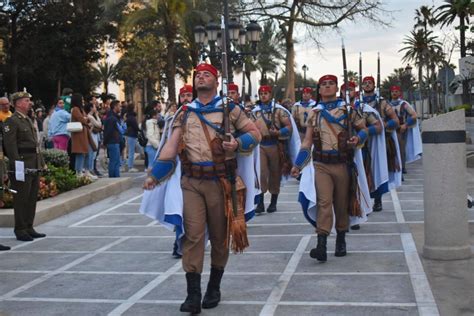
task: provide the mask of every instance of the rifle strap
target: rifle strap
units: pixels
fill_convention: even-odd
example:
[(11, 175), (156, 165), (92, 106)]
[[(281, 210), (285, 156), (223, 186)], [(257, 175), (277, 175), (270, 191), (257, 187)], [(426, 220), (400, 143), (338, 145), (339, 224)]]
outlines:
[(209, 131), (205, 123), (201, 120), (199, 120), (203, 129), (205, 136), (209, 146), (209, 148), (211, 151), (212, 153), (212, 149), (210, 136)]

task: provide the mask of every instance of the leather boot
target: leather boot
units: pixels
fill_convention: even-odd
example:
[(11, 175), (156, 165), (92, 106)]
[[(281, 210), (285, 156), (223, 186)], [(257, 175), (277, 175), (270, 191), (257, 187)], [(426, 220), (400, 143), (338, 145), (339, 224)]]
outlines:
[(344, 232), (337, 232), (336, 242), (335, 249), (335, 256), (337, 257), (341, 257), (346, 256), (347, 252), (346, 249), (346, 245), (345, 236), (346, 232), (342, 231)]
[(12, 249), (8, 246), (5, 246), (0, 244), (0, 251), (6, 251)]
[(187, 289), (187, 296), (183, 304), (181, 304), (180, 311), (183, 312), (187, 312), (193, 314), (199, 314), (201, 311), (201, 300), (202, 298), (200, 282), (201, 284), (201, 274), (193, 272), (191, 273), (186, 273)]
[(380, 197), (378, 197), (374, 199), (373, 211), (375, 212), (379, 212), (382, 211), (382, 198)]
[(210, 278), (207, 287), (207, 289), (202, 302), (202, 308), (207, 309), (213, 308), (217, 306), (221, 298), (220, 285), (224, 270), (211, 267)]
[(272, 194), (271, 198), (271, 202), (267, 210), (268, 213), (272, 213), (277, 211), (277, 209), (276, 207), (278, 198), (278, 194)]
[(327, 246), (326, 248), (327, 242), (327, 235), (319, 234), (317, 236), (317, 244), (316, 248), (311, 249), (310, 253), (310, 257), (313, 258), (317, 259), (319, 261), (326, 262), (327, 260)]
[(262, 193), (258, 195), (258, 203), (256, 208), (255, 211), (256, 214), (259, 215), (265, 211), (264, 204), (264, 194)]

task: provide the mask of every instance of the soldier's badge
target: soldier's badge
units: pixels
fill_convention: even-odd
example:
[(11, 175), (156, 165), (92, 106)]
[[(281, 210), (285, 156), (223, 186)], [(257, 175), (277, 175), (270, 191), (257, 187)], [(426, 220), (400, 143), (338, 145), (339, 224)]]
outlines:
[(9, 125), (5, 125), (4, 128), (4, 132), (7, 133), (10, 131)]

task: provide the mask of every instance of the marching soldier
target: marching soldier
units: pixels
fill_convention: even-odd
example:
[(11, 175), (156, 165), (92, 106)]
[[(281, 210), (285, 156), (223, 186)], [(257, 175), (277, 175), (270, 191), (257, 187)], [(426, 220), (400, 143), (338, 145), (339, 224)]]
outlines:
[[(194, 86), (197, 92), (196, 100), (184, 106), (176, 113), (168, 141), (164, 145), (152, 171), (152, 175), (145, 180), (144, 189), (152, 189), (159, 184), (158, 190), (165, 190), (168, 194), (176, 194), (182, 190), (182, 194), (167, 200), (171, 202), (183, 201), (182, 219), (185, 227), (177, 226), (179, 231), (184, 232), (182, 239), (182, 260), (187, 282), (187, 298), (180, 308), (181, 312), (199, 313), (201, 308), (212, 308), (218, 305), (220, 298), (220, 285), (229, 254), (228, 230), (234, 232), (235, 226), (228, 227), (233, 211), (227, 207), (233, 204), (223, 195), (230, 196), (229, 187), (235, 187), (227, 178), (236, 162), (238, 166), (237, 174), (243, 165), (235, 160), (236, 155), (250, 154), (261, 139), (256, 126), (248, 119), (239, 106), (229, 103), (229, 123), (233, 134), (238, 132), (240, 136), (235, 138), (232, 136), (229, 141), (223, 141), (223, 122), (224, 118), (223, 101), (217, 94), (218, 80), (218, 70), (210, 64), (201, 64), (196, 67)], [(203, 268), (206, 232), (206, 225), (211, 245), (211, 271), (206, 293), (201, 306), (201, 275)], [(244, 188), (247, 187), (247, 197), (243, 197), (246, 210), (252, 211), (253, 201), (246, 202), (249, 196), (248, 191), (253, 192), (254, 183), (245, 183), (244, 187), (238, 177), (235, 186), (239, 202)], [(156, 202), (147, 206), (143, 204), (141, 210), (148, 208), (156, 208)], [(180, 181), (180, 186), (172, 190), (168, 187)], [(180, 173), (175, 170), (178, 161), (182, 167)], [(179, 214), (173, 214), (174, 218), (181, 218)], [(233, 236), (234, 242), (238, 236)], [(250, 173), (253, 168), (248, 168)], [(240, 210), (242, 206), (238, 202)]]
[(15, 162), (23, 162), (25, 172), (24, 181), (18, 179), (14, 176), (11, 177), (12, 188), (18, 192), (13, 198), (13, 203), (15, 222), (15, 227), (14, 232), (18, 240), (23, 241), (31, 241), (35, 238), (41, 238), (47, 236), (34, 230), (33, 226), (36, 208), (36, 204), (39, 187), (39, 171), (46, 168), (44, 161), (39, 149), (39, 145), (36, 132), (32, 121), (28, 116), (28, 112), (31, 108), (30, 94), (26, 92), (17, 92), (12, 95), (12, 102), (15, 108), (15, 112), (4, 124), (4, 140), (6, 154), (9, 159), (9, 170), (16, 171)]
[(272, 213), (277, 211), (277, 202), (279, 193), (282, 174), (289, 173), (291, 166), (291, 161), (288, 154), (286, 141), (290, 140), (293, 130), (292, 124), (290, 120), (291, 116), (288, 111), (279, 105), (272, 101), (272, 88), (267, 85), (263, 85), (258, 89), (260, 99), (257, 103), (257, 107), (253, 111), (254, 121), (262, 136), (262, 140), (260, 144), (260, 176), (261, 194), (257, 197), (258, 203), (255, 213), (260, 214), (264, 212), (264, 195), (268, 190), (271, 194), (271, 202), (267, 209), (267, 213)]
[[(401, 185), (401, 167), (399, 155), (398, 142), (395, 136), (394, 132), (399, 125), (399, 121), (395, 112), (385, 99), (381, 98), (378, 99), (375, 93), (375, 80), (371, 75), (363, 78), (362, 83), (362, 87), (364, 91), (363, 103), (367, 104), (376, 110), (379, 114), (384, 125), (386, 146), (388, 171), (389, 173), (389, 184), (390, 188), (395, 188)], [(382, 197), (383, 193), (379, 192), (374, 195), (374, 202), (373, 211), (376, 212), (382, 211)]]
[[(407, 155), (406, 151), (407, 143), (412, 140), (408, 138), (409, 130), (417, 127), (417, 115), (415, 111), (411, 105), (406, 101), (400, 98), (402, 93), (400, 86), (395, 85), (390, 88), (391, 97), (390, 104), (398, 117), (399, 121), (399, 128), (397, 128), (397, 133), (400, 149), (402, 164), (402, 171), (405, 175), (406, 171), (405, 164), (407, 160)], [(421, 153), (421, 148), (419, 152)]]
[(188, 84), (185, 84), (179, 91), (179, 99), (178, 108), (185, 104), (191, 103), (193, 99), (193, 86)]
[[(351, 194), (355, 188), (350, 188), (355, 185), (351, 178), (354, 173), (349, 170), (353, 160), (354, 151), (353, 147), (363, 145), (367, 137), (367, 133), (363, 118), (354, 110), (348, 118), (346, 105), (344, 101), (337, 98), (337, 77), (333, 75), (324, 75), (319, 80), (319, 92), (322, 100), (313, 109), (308, 118), (306, 133), (291, 173), (295, 178), (313, 158), (315, 171), (315, 181), (308, 186), (315, 184), (317, 201), (317, 215), (315, 224), (317, 236), (317, 246), (309, 252), (311, 257), (323, 262), (327, 261), (327, 237), (333, 228), (333, 218), (335, 214), (335, 226), (337, 233), (335, 252), (335, 257), (346, 256), (346, 246), (345, 235), (349, 227), (349, 214)], [(350, 124), (357, 129), (359, 133), (349, 138)], [(299, 186), (306, 186), (304, 172)]]
[(307, 121), (309, 114), (314, 106), (316, 105), (316, 101), (312, 100), (312, 88), (308, 87), (303, 88), (302, 100), (295, 103), (291, 111), (300, 135), (300, 138), (303, 139), (306, 131)]

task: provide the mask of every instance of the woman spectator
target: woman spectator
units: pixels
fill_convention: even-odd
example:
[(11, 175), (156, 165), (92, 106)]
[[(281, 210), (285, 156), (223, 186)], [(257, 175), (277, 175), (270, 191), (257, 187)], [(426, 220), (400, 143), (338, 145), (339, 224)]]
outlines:
[(129, 172), (135, 172), (139, 171), (134, 167), (134, 158), (135, 150), (139, 129), (136, 114), (134, 110), (134, 105), (131, 103), (127, 105), (126, 117), (125, 121), (127, 129), (125, 134), (127, 138), (128, 154), (128, 159), (127, 163)]
[(48, 125), (48, 138), (52, 139), (54, 148), (59, 150), (68, 151), (68, 144), (70, 136), (69, 132), (67, 130), (67, 124), (71, 119), (71, 114), (67, 112), (64, 108), (64, 101), (60, 98), (56, 99), (56, 104), (54, 112), (52, 115)]
[(84, 110), (84, 100), (82, 94), (74, 94), (71, 98), (71, 122), (80, 122), (82, 125), (82, 131), (76, 132), (71, 132), (71, 138), (72, 144), (71, 153), (75, 154), (75, 170), (77, 176), (83, 176), (83, 171), (85, 164), (86, 155), (88, 154), (90, 145), (89, 138), (89, 120)]
[[(84, 108), (90, 123), (91, 131), (91, 139), (95, 146), (90, 146), (88, 156), (88, 162), (89, 172), (93, 169), (95, 159), (98, 152), (95, 148), (98, 148), (99, 144), (99, 140), (100, 134), (102, 130), (102, 123), (98, 115), (98, 112), (95, 103), (88, 103)], [(97, 174), (94, 169), (95, 176), (100, 176), (100, 174)]]
[(145, 150), (147, 157), (148, 164), (147, 167), (150, 171), (151, 170), (160, 141), (160, 129), (157, 122), (158, 114), (156, 110), (151, 110), (149, 114), (150, 118), (146, 120), (145, 124), (145, 128), (146, 136), (148, 140)]
[(53, 146), (52, 139), (48, 136), (49, 130), (49, 122), (53, 113), (54, 113), (54, 108), (52, 107), (47, 110), (47, 114), (43, 122), (43, 144), (45, 149), (49, 149), (54, 147)]

